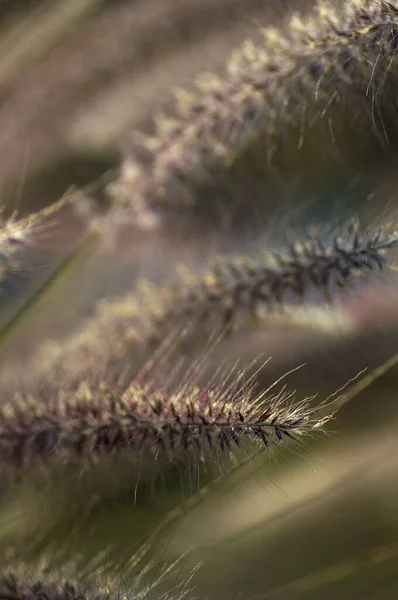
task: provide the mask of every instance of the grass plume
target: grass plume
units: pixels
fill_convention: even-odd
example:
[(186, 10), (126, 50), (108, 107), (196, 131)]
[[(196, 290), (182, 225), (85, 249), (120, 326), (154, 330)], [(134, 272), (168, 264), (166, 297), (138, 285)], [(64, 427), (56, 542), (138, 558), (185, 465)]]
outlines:
[[(277, 317), (285, 314), (287, 323), (308, 327), (312, 321), (310, 309), (306, 319), (297, 306), (298, 301), (311, 307), (318, 299), (330, 301), (338, 297), (346, 287), (362, 281), (373, 272), (386, 269), (389, 264), (388, 251), (398, 246), (398, 237), (381, 230), (373, 232), (360, 231), (356, 223), (342, 235), (324, 241), (313, 231), (306, 240), (299, 241), (284, 251), (268, 251), (260, 258), (243, 257), (239, 259), (224, 258), (202, 275), (185, 274), (178, 283), (161, 286), (147, 284), (140, 290), (117, 300), (107, 300), (100, 303), (95, 314), (64, 342), (46, 342), (32, 361), (30, 376), (28, 366), (24, 366), (29, 392), (50, 398), (60, 389), (75, 390), (84, 379), (93, 387), (105, 379), (110, 383), (124, 385), (128, 383), (162, 340), (173, 334), (177, 347), (203, 348), (212, 336), (231, 334), (232, 329), (249, 329), (253, 324), (264, 328), (281, 323)], [(3, 377), (3, 393), (7, 395), (7, 383)]]
[(40, 573), (25, 575), (10, 571), (0, 576), (0, 597), (5, 600), (42, 600), (45, 598), (47, 600), (111, 600), (112, 596), (109, 592), (94, 592), (90, 590), (83, 591), (81, 586), (71, 582), (50, 576), (44, 573)]
[(93, 577), (86, 578), (66, 575), (63, 569), (53, 569), (43, 565), (36, 568), (28, 568), (19, 564), (2, 569), (0, 573), (0, 597), (4, 600), (132, 600), (145, 600), (149, 598), (159, 600), (193, 600), (194, 587), (192, 583), (192, 579), (200, 564), (192, 572), (188, 578), (179, 583), (174, 583), (173, 587), (164, 592), (157, 589), (175, 572), (183, 557), (171, 563), (155, 565), (153, 560), (143, 568), (139, 564), (149, 549), (145, 548), (131, 561), (129, 578), (117, 576), (111, 577), (107, 574), (103, 573)]
[(240, 385), (239, 378), (233, 382), (224, 381), (222, 385), (201, 389), (189, 382), (171, 394), (132, 384), (122, 396), (106, 385), (94, 390), (82, 384), (77, 392), (61, 394), (52, 402), (38, 403), (28, 398), (20, 398), (12, 405), (2, 407), (0, 415), (0, 462), (4, 475), (9, 470), (31, 469), (40, 464), (78, 464), (80, 468), (86, 463), (95, 463), (104, 456), (126, 457), (136, 463), (144, 477), (160, 464), (186, 464), (189, 455), (202, 462), (213, 461), (219, 454), (253, 441), (269, 447), (297, 438), (321, 428), (324, 420), (318, 420), (308, 401), (295, 403), (291, 394), (282, 393), (270, 397), (263, 393), (255, 396), (251, 381)]
[(23, 271), (24, 267), (24, 253), (31, 251), (37, 241), (41, 239), (52, 224), (51, 218), (55, 215), (66, 205), (67, 199), (65, 197), (50, 206), (24, 217), (19, 217), (16, 211), (7, 218), (0, 214), (0, 288), (4, 287), (9, 281), (13, 274)]
[[(277, 450), (302, 450), (303, 442), (324, 432), (332, 415), (326, 413), (327, 402), (314, 407), (312, 397), (297, 402), (294, 395), (277, 381), (266, 390), (257, 391), (256, 375), (246, 378), (243, 371), (236, 375), (234, 370), (224, 375), (216, 374), (206, 388), (195, 384), (198, 365), (193, 365), (192, 369), (184, 370), (183, 380), (176, 372), (177, 385), (163, 377), (146, 377), (146, 385), (137, 381), (122, 395), (106, 385), (94, 390), (83, 384), (76, 393), (62, 394), (52, 403), (18, 398), (13, 405), (3, 407), (0, 416), (0, 457), (1, 473), (0, 517), (1, 521), (0, 552), (7, 552), (23, 547), (22, 556), (27, 560), (49, 554), (63, 565), (81, 553), (92, 569), (104, 559), (104, 553), (115, 568), (120, 568), (148, 531), (148, 517), (142, 518), (142, 510), (160, 512), (159, 519), (181, 502), (182, 496), (191, 496), (197, 489), (220, 476), (225, 477), (233, 467), (262, 449), (272, 454)], [(166, 487), (174, 491), (164, 494)], [(164, 392), (158, 385), (163, 382)]]
[(279, 29), (263, 29), (263, 42), (257, 45), (250, 40), (232, 56), (224, 79), (210, 75), (201, 77), (196, 84), (197, 92), (179, 92), (175, 118), (159, 117), (156, 122), (156, 133), (153, 137), (135, 134), (130, 154), (124, 161), (120, 178), (108, 189), (118, 202), (128, 206), (144, 224), (149, 216), (165, 208), (180, 212), (185, 207), (199, 207), (207, 201), (198, 199), (209, 194), (198, 194), (198, 188), (211, 184), (223, 173), (232, 176), (232, 169), (253, 147), (257, 147), (262, 173), (270, 168), (291, 175), (295, 172), (303, 176), (306, 155), (310, 157), (309, 172), (312, 179), (321, 164), (330, 171), (331, 165), (357, 157), (359, 148), (366, 149), (373, 159), (387, 158), (387, 152), (394, 151), (396, 139), (396, 100), (398, 3), (384, 0), (349, 0), (336, 10), (330, 2), (320, 1), (313, 17), (293, 16), (284, 35)]
[(398, 246), (398, 237), (378, 232), (360, 235), (358, 225), (354, 224), (352, 230), (342, 237), (336, 236), (329, 242), (321, 240), (317, 233), (313, 232), (307, 240), (293, 244), (288, 252), (269, 252), (262, 261), (254, 261), (244, 257), (236, 261), (224, 260), (212, 270), (192, 283), (183, 283), (171, 297), (163, 312), (155, 320), (154, 330), (156, 334), (162, 336), (170, 323), (182, 323), (186, 325), (191, 321), (202, 323), (208, 321), (221, 320), (222, 325), (229, 327), (243, 313), (255, 316), (259, 308), (264, 308), (268, 311), (275, 307), (282, 307), (292, 301), (309, 299), (314, 292), (321, 292), (329, 302), (332, 298), (332, 294), (358, 279), (358, 275), (362, 275), (375, 269), (382, 270), (387, 266), (385, 251)]

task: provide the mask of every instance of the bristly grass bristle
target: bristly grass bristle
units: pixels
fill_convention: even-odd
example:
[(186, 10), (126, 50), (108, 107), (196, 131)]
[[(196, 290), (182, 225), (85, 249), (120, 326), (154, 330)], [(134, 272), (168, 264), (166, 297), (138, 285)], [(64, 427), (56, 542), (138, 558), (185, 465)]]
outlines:
[(286, 162), (300, 160), (300, 151), (310, 137), (316, 148), (311, 154), (311, 177), (315, 170), (313, 162), (324, 156), (329, 166), (335, 148), (339, 159), (348, 152), (348, 159), (357, 156), (359, 150), (371, 147), (376, 159), (387, 145), (391, 154), (396, 137), (396, 102), (398, 3), (384, 0), (348, 0), (338, 9), (321, 0), (313, 17), (294, 15), (284, 34), (281, 30), (269, 28), (263, 31), (263, 43), (255, 45), (251, 40), (232, 56), (224, 79), (211, 75), (198, 79), (196, 93), (179, 93), (175, 119), (162, 118), (157, 119), (157, 131), (154, 137), (135, 134), (130, 155), (125, 158), (120, 177), (108, 190), (118, 203), (126, 205), (140, 217), (163, 208), (181, 211), (182, 207), (196, 206), (199, 202), (198, 186), (206, 185), (236, 164), (251, 145), (262, 143), (262, 168), (283, 169)]

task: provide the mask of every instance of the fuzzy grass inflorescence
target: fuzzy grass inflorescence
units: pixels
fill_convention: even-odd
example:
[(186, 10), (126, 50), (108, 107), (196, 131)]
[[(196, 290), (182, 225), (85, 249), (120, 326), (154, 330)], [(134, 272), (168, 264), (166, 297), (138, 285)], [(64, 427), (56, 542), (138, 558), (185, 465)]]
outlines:
[(0, 576), (0, 599), (5, 600), (111, 600), (112, 596), (109, 592), (95, 592), (87, 590), (84, 591), (78, 584), (52, 577), (45, 573), (27, 574), (22, 574), (14, 572), (10, 571)]
[[(270, 28), (263, 30), (263, 43), (256, 45), (251, 40), (232, 55), (225, 79), (210, 75), (201, 77), (196, 83), (197, 93), (179, 92), (175, 118), (158, 117), (155, 137), (135, 134), (129, 156), (125, 157), (120, 178), (108, 188), (116, 200), (132, 209), (138, 217), (150, 214), (159, 214), (159, 209), (178, 210), (207, 203), (208, 191), (199, 204), (198, 188), (212, 183), (225, 172), (231, 178), (231, 170), (253, 146), (261, 147), (261, 170), (278, 169), (291, 175), (295, 169), (303, 176), (305, 154), (311, 157), (309, 170), (312, 180), (322, 159), (330, 171), (332, 165), (358, 156), (359, 148), (370, 150), (373, 161), (394, 151), (396, 138), (397, 58), (398, 6), (396, 0), (349, 0), (337, 8), (321, 0), (314, 16), (293, 16), (285, 32)], [(309, 153), (308, 145), (316, 144)]]
[[(153, 564), (136, 573), (131, 583), (119, 577), (107, 578), (106, 584), (101, 582), (105, 577), (85, 578), (71, 578), (62, 571), (41, 567), (29, 569), (19, 564), (11, 568), (2, 568), (0, 575), (0, 599), (6, 600), (146, 600), (155, 598), (159, 600), (193, 600), (194, 587), (190, 585), (194, 572), (187, 580), (175, 585), (170, 591), (162, 592), (155, 589), (174, 571), (180, 560), (170, 564), (158, 566), (155, 571)], [(144, 582), (151, 575), (150, 581)]]
[[(204, 348), (211, 338), (233, 334), (233, 330), (246, 329), (253, 323), (264, 328), (280, 315), (286, 314), (288, 322), (300, 324), (299, 302), (307, 304), (309, 311), (319, 299), (330, 301), (338, 297), (347, 286), (364, 281), (367, 274), (387, 268), (390, 260), (386, 252), (398, 246), (398, 237), (381, 229), (374, 232), (360, 232), (355, 222), (343, 235), (322, 239), (314, 230), (307, 238), (297, 242), (284, 251), (268, 251), (261, 257), (224, 258), (203, 274), (186, 273), (177, 284), (160, 286), (147, 283), (141, 289), (118, 300), (107, 300), (100, 303), (94, 316), (87, 320), (79, 329), (63, 342), (46, 342), (38, 352), (31, 365), (32, 377), (27, 366), (23, 367), (29, 392), (50, 398), (60, 389), (74, 391), (83, 379), (95, 386), (105, 378), (111, 383), (127, 385), (160, 342), (173, 335), (176, 349), (190, 343), (190, 350)], [(7, 385), (3, 379), (3, 393), (7, 396)]]
[(16, 211), (7, 218), (0, 212), (0, 290), (4, 291), (14, 278), (24, 274), (27, 266), (39, 241), (42, 241), (51, 230), (56, 221), (54, 218), (67, 204), (70, 200), (70, 196), (66, 196), (49, 206), (25, 216), (19, 216)]
[[(106, 384), (94, 389), (83, 383), (74, 393), (61, 393), (51, 402), (35, 401), (30, 398), (17, 398), (12, 405), (2, 407), (0, 413), (0, 515), (4, 526), (0, 538), (0, 553), (17, 550), (28, 561), (49, 551), (56, 561), (74, 560), (71, 549), (89, 553), (93, 569), (105, 552), (111, 568), (120, 568), (145, 531), (145, 520), (141, 525), (138, 506), (157, 506), (152, 492), (176, 484), (182, 489), (160, 504), (163, 515), (187, 494), (191, 495), (204, 484), (226, 476), (232, 468), (263, 451), (273, 455), (276, 450), (302, 450), (305, 441), (324, 433), (333, 413), (329, 401), (314, 406), (313, 397), (299, 401), (284, 387), (274, 392), (280, 380), (266, 390), (257, 393), (255, 375), (247, 379), (242, 371), (235, 377), (234, 371), (213, 377), (207, 387), (196, 385), (195, 365), (181, 376), (176, 374), (176, 384), (161, 378), (162, 389), (153, 377), (146, 383), (134, 382), (122, 395)], [(119, 506), (125, 511), (132, 538), (122, 540), (101, 531), (101, 519), (112, 522), (108, 509)]]
[(256, 316), (257, 308), (262, 307), (268, 311), (275, 307), (282, 307), (295, 299), (303, 301), (314, 292), (321, 292), (329, 302), (332, 298), (332, 293), (354, 282), (357, 277), (375, 269), (383, 270), (388, 263), (384, 251), (398, 246), (398, 237), (377, 232), (360, 236), (357, 224), (353, 225), (352, 231), (341, 237), (336, 236), (330, 241), (324, 241), (314, 232), (305, 240), (293, 244), (288, 252), (268, 252), (263, 260), (255, 261), (245, 258), (235, 260), (223, 260), (204, 276), (187, 285), (182, 284), (171, 299), (162, 314), (156, 318), (154, 330), (157, 336), (162, 336), (170, 324), (180, 323), (184, 324), (212, 321), (216, 318), (225, 326), (230, 327), (242, 312)]
[(52, 402), (38, 403), (31, 399), (18, 398), (13, 405), (2, 407), (0, 415), (0, 462), (3, 475), (10, 471), (13, 473), (43, 465), (96, 464), (103, 456), (126, 457), (136, 463), (143, 472), (143, 477), (163, 462), (167, 464), (185, 464), (190, 455), (203, 462), (212, 461), (223, 452), (228, 452), (248, 441), (259, 442), (267, 447), (308, 434), (323, 427), (325, 419), (318, 418), (316, 410), (310, 408), (309, 400), (295, 403), (292, 395), (283, 391), (273, 396), (263, 393), (255, 395), (251, 381), (242, 384), (240, 375), (235, 380), (203, 389), (188, 382), (171, 394), (134, 383), (121, 395), (105, 384), (95, 390), (84, 384), (73, 394), (61, 394)]

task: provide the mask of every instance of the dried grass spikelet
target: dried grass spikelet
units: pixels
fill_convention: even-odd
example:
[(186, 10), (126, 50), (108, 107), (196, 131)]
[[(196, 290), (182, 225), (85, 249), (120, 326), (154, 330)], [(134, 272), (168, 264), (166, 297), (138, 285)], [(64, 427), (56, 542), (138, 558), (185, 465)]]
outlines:
[(177, 98), (176, 119), (158, 117), (156, 135), (151, 137), (135, 133), (130, 154), (124, 161), (120, 178), (108, 188), (112, 197), (135, 212), (140, 222), (146, 223), (149, 215), (163, 208), (179, 211), (184, 207), (204, 208), (208, 203), (205, 198), (199, 203), (198, 187), (212, 184), (226, 172), (231, 179), (231, 170), (253, 147), (257, 147), (261, 172), (279, 169), (286, 179), (287, 173), (303, 176), (305, 159), (312, 181), (321, 167), (329, 169), (350, 159), (357, 160), (360, 152), (369, 151), (373, 162), (394, 149), (396, 140), (397, 50), (398, 3), (384, 0), (348, 0), (337, 10), (328, 2), (321, 0), (313, 17), (293, 16), (286, 35), (276, 29), (264, 29), (264, 43), (256, 45), (250, 40), (233, 55), (224, 80), (211, 75), (201, 77), (196, 84), (197, 92), (192, 94), (180, 92)]

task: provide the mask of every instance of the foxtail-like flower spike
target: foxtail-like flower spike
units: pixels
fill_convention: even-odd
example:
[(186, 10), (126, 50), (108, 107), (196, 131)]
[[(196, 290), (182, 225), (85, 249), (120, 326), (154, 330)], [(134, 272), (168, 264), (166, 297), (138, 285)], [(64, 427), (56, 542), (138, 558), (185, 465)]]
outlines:
[(309, 400), (296, 403), (291, 395), (282, 390), (278, 395), (255, 394), (252, 380), (243, 385), (239, 376), (235, 381), (203, 389), (189, 382), (173, 393), (167, 393), (133, 383), (121, 397), (109, 386), (103, 385), (97, 390), (83, 384), (76, 393), (61, 393), (51, 402), (45, 403), (19, 398), (11, 405), (2, 407), (0, 413), (0, 467), (4, 474), (12, 473), (42, 465), (67, 464), (96, 464), (103, 456), (126, 457), (141, 466), (146, 465), (142, 470), (144, 475), (161, 463), (185, 464), (190, 456), (205, 462), (211, 461), (223, 452), (228, 452), (250, 440), (271, 448), (274, 444), (287, 442), (321, 429), (325, 421), (317, 418), (317, 410), (311, 409)]
[(276, 307), (282, 307), (294, 301), (310, 298), (312, 292), (320, 292), (330, 301), (333, 293), (353, 282), (359, 276), (375, 269), (382, 271), (388, 262), (384, 251), (398, 246), (398, 236), (385, 234), (378, 232), (360, 236), (356, 223), (352, 230), (343, 237), (336, 237), (330, 242), (322, 241), (315, 232), (305, 241), (293, 244), (287, 252), (271, 252), (265, 259), (256, 261), (245, 258), (234, 260), (225, 259), (205, 275), (186, 285), (182, 283), (168, 299), (163, 311), (154, 317), (154, 339), (161, 338), (167, 330), (178, 325), (192, 327), (208, 322), (217, 327), (217, 322), (223, 326), (230, 327), (233, 321), (239, 318), (256, 315), (259, 308), (269, 310)]
[(112, 594), (106, 591), (98, 592), (93, 592), (92, 589), (83, 591), (77, 584), (62, 580), (43, 573), (31, 574), (23, 576), (19, 575), (12, 571), (0, 576), (0, 597), (3, 600), (106, 600), (112, 600)]
[(243, 257), (237, 260), (224, 258), (205, 274), (184, 276), (176, 285), (157, 286), (146, 284), (140, 293), (132, 293), (121, 299), (102, 302), (94, 315), (74, 334), (62, 343), (45, 343), (33, 363), (32, 384), (30, 389), (36, 390), (34, 382), (40, 381), (38, 394), (47, 396), (46, 388), (51, 395), (59, 389), (74, 390), (83, 379), (94, 386), (104, 378), (115, 384), (121, 378), (124, 382), (126, 370), (130, 373), (130, 379), (159, 343), (170, 335), (174, 335), (176, 344), (192, 341), (192, 347), (197, 348), (206, 344), (212, 336), (231, 334), (233, 329), (249, 327), (253, 321), (259, 326), (267, 327), (267, 320), (283, 314), (280, 309), (285, 309), (287, 319), (294, 323), (294, 314), (300, 324), (297, 302), (313, 303), (318, 297), (329, 301), (339, 296), (341, 289), (387, 267), (389, 263), (387, 251), (398, 246), (398, 236), (380, 232), (360, 234), (355, 224), (351, 230), (330, 240), (322, 240), (314, 231), (306, 240), (298, 242), (285, 251), (269, 252), (262, 258)]
[(67, 204), (69, 197), (65, 196), (58, 201), (43, 209), (24, 217), (19, 217), (16, 211), (10, 217), (6, 218), (0, 213), (0, 289), (9, 282), (10, 277), (23, 271), (25, 266), (24, 261), (25, 253), (31, 250), (34, 246), (49, 230), (53, 222), (52, 218)]
[[(159, 566), (151, 563), (135, 575), (133, 581), (127, 583), (125, 578), (115, 577), (109, 578), (105, 585), (98, 582), (96, 578), (73, 580), (65, 576), (64, 571), (40, 568), (32, 569), (19, 565), (13, 568), (3, 569), (0, 575), (0, 599), (5, 600), (150, 600), (193, 600), (193, 594), (194, 588), (189, 584), (197, 568), (192, 572), (191, 576), (184, 581), (176, 585), (174, 581), (173, 590), (163, 592), (156, 589), (161, 582), (175, 570), (180, 558), (173, 563)], [(149, 583), (145, 584), (143, 580), (149, 571), (153, 575)]]
[(396, 140), (397, 52), (398, 4), (396, 0), (347, 0), (337, 10), (331, 1), (320, 1), (313, 17), (294, 15), (285, 32), (270, 28), (263, 30), (263, 43), (255, 45), (251, 40), (232, 56), (225, 77), (203, 76), (198, 80), (196, 93), (179, 93), (175, 119), (159, 118), (157, 122), (157, 136), (149, 137), (135, 133), (133, 147), (123, 164), (120, 178), (108, 189), (117, 202), (130, 208), (142, 223), (146, 223), (150, 214), (159, 214), (159, 209), (177, 210), (198, 205), (198, 187), (211, 183), (237, 163), (252, 146), (261, 144), (262, 165), (277, 170), (292, 161), (298, 164), (301, 149), (310, 138), (317, 148), (311, 155), (312, 163), (324, 156), (328, 165), (336, 148), (340, 161), (345, 152), (348, 159), (357, 156), (359, 148), (376, 148), (377, 156), (387, 145), (392, 151), (392, 139)]

